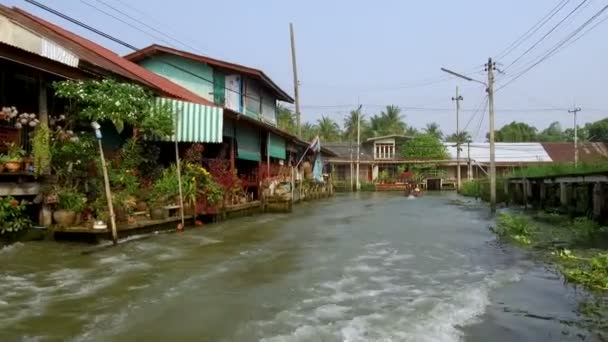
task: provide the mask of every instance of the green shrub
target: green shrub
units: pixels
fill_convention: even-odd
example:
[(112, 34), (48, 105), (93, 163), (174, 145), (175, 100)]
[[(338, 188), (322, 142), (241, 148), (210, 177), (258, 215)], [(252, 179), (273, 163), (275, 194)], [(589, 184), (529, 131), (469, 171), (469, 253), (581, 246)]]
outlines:
[(363, 191), (375, 191), (376, 189), (375, 184), (373, 183), (369, 183), (365, 182), (360, 184), (360, 190)]
[(0, 235), (15, 233), (24, 229), (32, 227), (32, 223), (26, 214), (26, 203), (23, 201), (19, 202), (14, 198), (9, 196), (7, 197), (0, 197)]

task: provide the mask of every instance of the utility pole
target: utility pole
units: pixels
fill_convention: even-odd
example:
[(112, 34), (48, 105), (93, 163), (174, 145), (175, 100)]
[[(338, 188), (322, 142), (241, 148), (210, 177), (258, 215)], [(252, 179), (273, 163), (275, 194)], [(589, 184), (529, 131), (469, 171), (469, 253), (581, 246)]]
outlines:
[(484, 85), (488, 94), (489, 119), (490, 125), (489, 139), (490, 141), (490, 172), (489, 176), (490, 180), (490, 205), (492, 214), (496, 212), (496, 175), (495, 152), (495, 140), (494, 117), (494, 76), (493, 72), (495, 69), (495, 64), (490, 57), (484, 69), (488, 72), (488, 82), (486, 83), (472, 78), (445, 68), (440, 69), (445, 72), (468, 81), (476, 82)]
[(356, 190), (359, 191), (360, 189), (360, 110), (361, 106), (360, 105), (357, 111), (357, 154), (356, 175)]
[(460, 103), (463, 99), (463, 97), (459, 95), (459, 90), (457, 85), (456, 88), (456, 92), (455, 97), (452, 97), (452, 101), (456, 101), (456, 134), (457, 140), (456, 144), (457, 150), (457, 193), (460, 193), (461, 185), (461, 175), (460, 152), (459, 118)]
[(583, 109), (576, 107), (571, 110), (568, 110), (569, 113), (573, 113), (574, 115), (574, 159), (575, 169), (578, 165), (578, 145), (577, 124), (577, 113), (581, 111)]
[(488, 78), (487, 91), (488, 95), (489, 117), (489, 125), (490, 155), (490, 208), (493, 215), (496, 211), (496, 175), (495, 152), (495, 133), (494, 122), (495, 118), (494, 105), (494, 76), (495, 64), (490, 57), (486, 66), (486, 70), (488, 73)]
[(293, 27), (293, 23), (290, 23), (290, 33), (291, 43), (292, 61), (293, 73), (294, 85), (294, 89), (296, 117), (297, 131), (298, 136), (301, 137), (301, 118), (299, 98), (299, 82), (297, 72), (296, 54), (295, 45), (294, 31)]

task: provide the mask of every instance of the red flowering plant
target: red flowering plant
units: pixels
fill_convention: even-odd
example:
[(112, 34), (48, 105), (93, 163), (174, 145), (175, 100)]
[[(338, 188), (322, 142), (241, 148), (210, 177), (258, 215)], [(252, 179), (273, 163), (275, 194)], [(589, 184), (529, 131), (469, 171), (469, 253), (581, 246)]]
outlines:
[(32, 222), (26, 214), (26, 202), (21, 200), (21, 202), (10, 196), (6, 197), (0, 197), (0, 235), (14, 233), (32, 226)]

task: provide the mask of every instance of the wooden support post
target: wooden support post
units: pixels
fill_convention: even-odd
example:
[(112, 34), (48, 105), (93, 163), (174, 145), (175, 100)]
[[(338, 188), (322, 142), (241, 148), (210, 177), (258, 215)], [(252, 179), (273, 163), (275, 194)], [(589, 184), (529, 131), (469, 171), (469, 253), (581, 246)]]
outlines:
[(231, 138), (230, 141), (230, 151), (229, 155), (230, 161), (230, 171), (233, 172), (235, 168), (235, 157), (234, 142), (234, 138)]
[(528, 208), (528, 196), (529, 192), (528, 190), (530, 186), (529, 180), (525, 179), (523, 181), (523, 189), (522, 189), (524, 209), (527, 210)]
[(509, 186), (510, 184), (508, 180), (505, 180), (503, 184), (504, 187), (505, 199), (508, 202), (506, 203), (508, 206), (509, 202), (508, 204), (510, 198), (509, 195)]
[(602, 183), (597, 182), (593, 185), (592, 196), (593, 219), (600, 220), (602, 217), (603, 202), (602, 189)]
[(39, 77), (39, 86), (38, 109), (38, 119), (40, 120), (40, 124), (48, 126), (49, 123), (48, 110), (47, 90), (46, 83), (42, 75), (41, 74)]
[(568, 198), (568, 191), (567, 184), (563, 182), (561, 183), (559, 183), (560, 189), (560, 204), (563, 208), (567, 208), (569, 203)]
[(539, 183), (539, 188), (540, 186), (539, 193), (539, 205), (541, 209), (544, 209), (546, 205), (546, 185), (543, 180), (540, 180)]

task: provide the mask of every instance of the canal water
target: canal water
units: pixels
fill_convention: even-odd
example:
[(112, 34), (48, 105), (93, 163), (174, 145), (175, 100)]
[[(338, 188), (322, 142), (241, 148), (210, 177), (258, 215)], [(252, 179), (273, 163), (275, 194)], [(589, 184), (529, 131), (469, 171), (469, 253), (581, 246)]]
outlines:
[(523, 251), (497, 243), (487, 228), (490, 222), (484, 209), (454, 204), (455, 194), (431, 195), (412, 200), (396, 194), (363, 193), (356, 195), (339, 195), (331, 199), (297, 205), (292, 214), (247, 217), (180, 233), (145, 236), (131, 240), (114, 248), (103, 248), (89, 254), (90, 246), (49, 242), (18, 244), (0, 249), (0, 341), (162, 341), (539, 341), (589, 341), (595, 338), (581, 326), (576, 310), (580, 294), (563, 284), (560, 277)]

